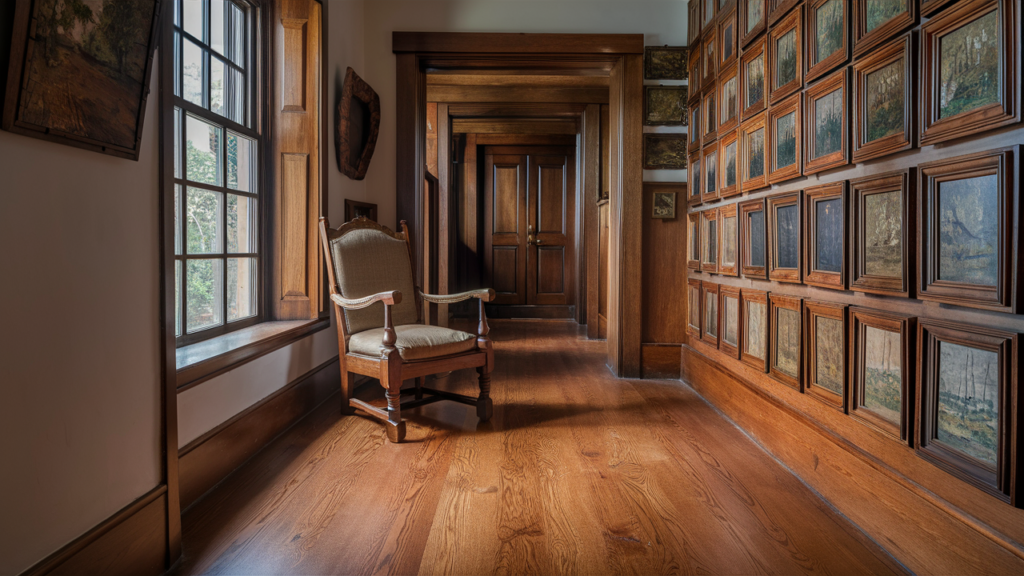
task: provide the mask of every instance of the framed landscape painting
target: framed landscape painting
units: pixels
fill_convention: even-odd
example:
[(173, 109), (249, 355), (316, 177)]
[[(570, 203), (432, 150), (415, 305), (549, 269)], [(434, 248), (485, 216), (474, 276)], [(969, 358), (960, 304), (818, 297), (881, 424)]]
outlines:
[(737, 204), (730, 204), (719, 208), (720, 243), (719, 258), (720, 259), (718, 272), (723, 275), (732, 276), (738, 276), (739, 240), (737, 209)]
[[(691, 45), (697, 44), (701, 33), (702, 15), (702, 4), (701, 0), (688, 0), (688, 40)], [(692, 74), (691, 76), (691, 84), (692, 82)]]
[(691, 278), (687, 282), (688, 297), (687, 326), (687, 335), (692, 338), (699, 340), (701, 337), (701, 288), (702, 280)]
[(1018, 182), (1020, 147), (1016, 146), (919, 165), (922, 224), (920, 254), (921, 268), (919, 298), (974, 308), (1014, 313), (1018, 311), (1017, 292), (1017, 242), (1014, 231), (1019, 227)]
[(767, 21), (766, 14), (766, 0), (738, 0), (738, 14), (739, 18), (738, 22), (740, 35), (740, 45), (745, 48), (752, 41), (765, 30)]
[(915, 205), (916, 173), (914, 167), (906, 170), (884, 173), (850, 181), (853, 234), (853, 252), (850, 289), (861, 292), (908, 297), (912, 296), (914, 253), (913, 247), (916, 216), (914, 209)]
[(784, 384), (802, 392), (802, 307), (802, 298), (779, 295), (772, 293), (769, 298), (769, 321), (770, 327), (769, 372), (773, 378)]
[(687, 268), (695, 270), (699, 272), (701, 268), (700, 264), (701, 254), (700, 231), (700, 212), (691, 212), (687, 217)]
[(744, 277), (767, 280), (766, 249), (766, 227), (765, 204), (763, 199), (744, 201), (738, 205), (738, 216), (740, 227), (740, 257), (741, 271)]
[(1015, 506), (1021, 506), (1014, 480), (1017, 475), (1019, 442), (1014, 432), (1017, 428), (1018, 386), (1013, 375), (1017, 373), (1018, 334), (986, 327), (967, 325), (942, 320), (920, 319), (918, 327), (918, 337), (920, 373), (917, 392), (920, 423), (915, 444), (920, 455), (940, 468), (992, 495)]
[(139, 0), (129, 3), (78, 2), (71, 5), (61, 0), (18, 0), (13, 11), (14, 28), (2, 121), (3, 130), (138, 161), (157, 36), (161, 0)]
[(643, 134), (644, 158), (643, 168), (647, 170), (660, 170), (664, 169), (683, 170), (687, 168), (687, 134), (683, 133), (666, 134), (652, 134)]
[(717, 348), (719, 344), (719, 331), (720, 327), (719, 306), (719, 285), (708, 282), (701, 282), (702, 301), (701, 305), (703, 317), (701, 341), (713, 347)]
[(689, 48), (685, 46), (667, 46), (659, 47), (649, 46), (645, 48), (644, 61), (644, 75), (647, 80), (686, 80), (688, 76), (688, 58)]
[(644, 126), (683, 126), (687, 124), (689, 115), (687, 106), (688, 92), (687, 86), (644, 86)]
[(853, 161), (858, 162), (891, 154), (912, 148), (915, 137), (916, 118), (914, 70), (912, 63), (915, 49), (912, 40), (912, 35), (908, 33), (868, 54), (853, 64), (853, 82), (854, 106), (856, 122), (853, 128)]
[(695, 39), (690, 48), (688, 59), (688, 84), (691, 102), (695, 98), (699, 99), (699, 93), (702, 86), (702, 64), (703, 60), (702, 45), (698, 39)]
[(975, 0), (956, 4), (927, 21), (921, 28), (922, 64), (922, 124), (921, 145), (929, 145), (951, 140), (1021, 121), (1021, 26), (1020, 5), (1012, 0)]
[(804, 284), (840, 290), (845, 289), (846, 250), (845, 217), (846, 181), (834, 183), (816, 186), (805, 190), (805, 220), (807, 224), (804, 236), (806, 245), (804, 251)]
[(703, 90), (715, 85), (718, 72), (717, 43), (717, 31), (713, 28), (703, 34), (703, 55), (702, 59), (703, 77), (701, 84)]
[(843, 166), (849, 163), (849, 113), (848, 102), (849, 98), (847, 69), (843, 68), (805, 91), (805, 149), (806, 153), (803, 171), (804, 176)]
[(731, 8), (721, 13), (719, 17), (719, 22), (717, 31), (719, 44), (718, 50), (719, 56), (719, 69), (734, 62), (737, 58), (738, 54), (738, 46), (737, 17), (735, 8)]
[(699, 150), (690, 155), (687, 175), (688, 181), (688, 205), (693, 206), (701, 204), (703, 188), (702, 190), (701, 154)]
[(762, 372), (768, 372), (769, 313), (768, 308), (768, 292), (743, 288), (741, 292), (741, 306), (740, 311), (741, 325), (740, 348), (740, 360), (745, 364)]
[(738, 148), (737, 131), (733, 131), (721, 137), (718, 144), (719, 152), (718, 164), (720, 181), (719, 186), (719, 194), (721, 198), (725, 198), (737, 195), (741, 192), (738, 183)]
[(747, 193), (767, 187), (767, 178), (766, 157), (767, 147), (766, 112), (761, 113), (747, 120), (740, 126), (738, 139), (739, 143), (739, 185), (741, 192)]
[(704, 34), (714, 30), (713, 26), (717, 15), (718, 4), (720, 0), (694, 0), (700, 2), (702, 8), (701, 21), (701, 25), (702, 33)]
[(740, 61), (739, 70), (740, 104), (741, 119), (744, 121), (765, 109), (767, 100), (767, 80), (765, 64), (766, 60), (765, 50), (766, 42), (765, 38), (761, 38), (744, 51)]
[(701, 211), (701, 236), (700, 240), (701, 254), (701, 271), (709, 273), (718, 273), (719, 243), (720, 235), (718, 217), (718, 208), (713, 208)]
[(702, 194), (702, 201), (705, 203), (717, 200), (719, 199), (718, 183), (718, 142), (714, 142), (704, 147), (701, 153), (702, 159), (704, 191)]
[(805, 359), (805, 392), (828, 405), (841, 411), (846, 412), (847, 382), (846, 305), (826, 302), (805, 301), (804, 330), (807, 335), (807, 353)]
[(916, 321), (911, 316), (859, 307), (850, 307), (851, 387), (849, 412), (854, 418), (896, 440), (912, 445), (912, 392), (914, 368), (913, 356)]
[(852, 0), (854, 4), (853, 11), (853, 52), (855, 57), (867, 52), (879, 44), (887, 41), (914, 25), (917, 21), (917, 0)]
[(717, 108), (716, 104), (717, 100), (717, 84), (713, 81), (707, 89), (703, 99), (702, 110), (703, 122), (704, 128), (702, 132), (702, 141), (704, 144), (713, 141), (717, 138)]
[(768, 276), (770, 280), (792, 283), (801, 283), (801, 249), (802, 245), (801, 236), (801, 191), (796, 191), (767, 197), (768, 249)]
[(740, 302), (741, 292), (740, 288), (721, 285), (719, 289), (720, 301), (720, 324), (721, 332), (719, 340), (719, 349), (732, 357), (739, 358), (740, 334)]
[(718, 102), (720, 103), (718, 132), (724, 133), (734, 129), (738, 125), (739, 113), (739, 89), (736, 63), (725, 67), (719, 76), (718, 85)]
[(805, 80), (809, 82), (826, 74), (840, 65), (846, 63), (849, 58), (849, 38), (847, 22), (848, 0), (809, 0), (806, 21), (806, 54), (807, 70)]
[(802, 105), (801, 94), (796, 94), (768, 109), (768, 183), (773, 184), (781, 183), (802, 176), (802, 138), (803, 128), (801, 115)]
[(768, 54), (769, 74), (768, 91), (770, 103), (775, 103), (800, 90), (803, 85), (803, 41), (802, 8), (798, 8), (770, 28), (768, 39)]
[(702, 121), (702, 116), (701, 112), (702, 104), (701, 100), (698, 96), (697, 100), (693, 100), (689, 103), (690, 113), (690, 121), (688, 129), (688, 151), (692, 153), (699, 151), (701, 147), (703, 126)]

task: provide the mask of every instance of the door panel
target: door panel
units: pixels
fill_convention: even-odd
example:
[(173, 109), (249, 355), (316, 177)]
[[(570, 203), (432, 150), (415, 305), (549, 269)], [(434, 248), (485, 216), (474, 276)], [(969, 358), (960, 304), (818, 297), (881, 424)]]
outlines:
[(528, 160), (526, 155), (508, 154), (486, 154), (485, 159), (485, 251), (485, 272), (488, 285), (497, 292), (493, 304), (527, 304), (526, 285), (527, 248), (526, 241), (526, 217)]
[(498, 295), (516, 297), (518, 293), (518, 285), (517, 281), (518, 273), (517, 259), (519, 250), (517, 246), (494, 246), (492, 250), (492, 258), (494, 270), (492, 287)]
[(537, 230), (541, 233), (552, 233), (565, 234), (565, 212), (566, 178), (564, 162), (565, 158), (542, 157), (537, 159), (539, 174), (537, 190), (538, 202), (538, 212), (535, 219), (539, 223)]
[(544, 305), (574, 305), (574, 270), (571, 266), (574, 252), (573, 237), (574, 221), (570, 215), (574, 214), (575, 201), (574, 154), (570, 155), (567, 151), (557, 155), (546, 152), (529, 156), (530, 177), (527, 197), (529, 206), (529, 223), (536, 232), (534, 242), (528, 249), (529, 273), (527, 279), (527, 295), (529, 304)]
[(556, 247), (538, 246), (537, 251), (537, 295), (562, 295), (565, 290), (565, 269), (564, 248)]

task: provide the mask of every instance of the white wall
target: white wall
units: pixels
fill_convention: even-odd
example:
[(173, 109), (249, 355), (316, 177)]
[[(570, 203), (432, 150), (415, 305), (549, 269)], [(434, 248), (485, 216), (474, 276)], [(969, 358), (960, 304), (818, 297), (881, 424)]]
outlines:
[(158, 74), (153, 74), (139, 162), (0, 131), (0, 354), (0, 574), (18, 574), (160, 484), (160, 431), (158, 216)]
[[(367, 196), (379, 204), (381, 222), (395, 225), (396, 101), (395, 57), (392, 52), (392, 31), (457, 32), (614, 33), (644, 34), (646, 45), (684, 45), (686, 40), (687, 4), (684, 0), (371, 0), (366, 2), (364, 32), (366, 40), (365, 53), (367, 72), (363, 77), (380, 94), (383, 114), (376, 154), (367, 176)], [(641, 162), (639, 158), (626, 161)]]

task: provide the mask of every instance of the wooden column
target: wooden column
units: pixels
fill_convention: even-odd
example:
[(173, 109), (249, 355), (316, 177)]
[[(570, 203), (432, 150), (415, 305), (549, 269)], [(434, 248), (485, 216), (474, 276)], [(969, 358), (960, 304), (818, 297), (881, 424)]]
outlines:
[[(396, 184), (396, 222), (389, 223), (397, 228), (397, 223), (405, 219), (410, 225), (414, 246), (424, 247), (424, 230), (417, 216), (423, 214), (423, 185), (426, 168), (425, 150), (426, 118), (426, 76), (420, 65), (418, 56), (413, 53), (398, 53), (396, 57)], [(414, 266), (417, 284), (425, 286), (422, 253), (416, 249)]]

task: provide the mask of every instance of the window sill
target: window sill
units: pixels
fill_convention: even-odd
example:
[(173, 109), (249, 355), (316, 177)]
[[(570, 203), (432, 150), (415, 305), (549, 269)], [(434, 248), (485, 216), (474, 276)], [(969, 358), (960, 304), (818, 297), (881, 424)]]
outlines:
[(330, 323), (329, 317), (324, 319), (289, 321), (274, 321), (266, 322), (197, 343), (176, 349), (177, 392), (180, 393), (199, 384), (328, 327)]

